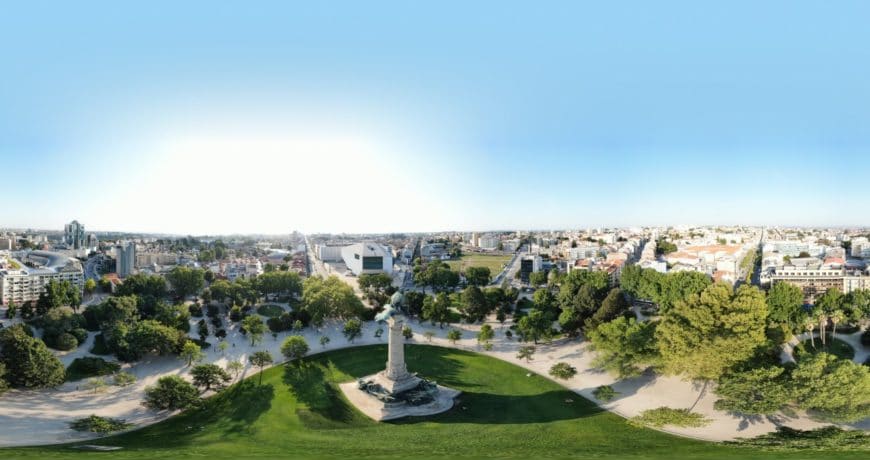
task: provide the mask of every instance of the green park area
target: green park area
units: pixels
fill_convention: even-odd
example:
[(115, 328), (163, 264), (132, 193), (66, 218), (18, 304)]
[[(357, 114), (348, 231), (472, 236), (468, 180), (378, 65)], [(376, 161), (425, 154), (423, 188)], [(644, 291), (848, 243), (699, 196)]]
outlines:
[(503, 270), (505, 265), (511, 260), (511, 255), (474, 254), (473, 254), (462, 255), (459, 259), (444, 261), (449, 265), (452, 270), (463, 272), (469, 267), (485, 267), (490, 269), (490, 273), (492, 277), (496, 276)]
[(650, 459), (693, 458), (711, 459), (740, 458), (786, 459), (803, 458), (862, 458), (867, 451), (842, 451), (834, 447), (821, 451), (773, 451), (690, 440), (633, 425), (545, 378), (506, 362), (470, 352), (420, 345), (406, 347), (410, 370), (463, 392), (453, 410), (435, 416), (380, 423), (368, 419), (347, 402), (336, 385), (383, 369), (387, 348), (382, 345), (334, 351), (266, 370), (261, 383), (256, 374), (203, 402), (200, 407), (146, 428), (86, 443), (122, 448), (111, 452), (82, 451), (70, 445), (0, 449), (0, 457), (52, 459), (82, 458), (141, 459), (164, 458), (346, 458), (639, 458)]

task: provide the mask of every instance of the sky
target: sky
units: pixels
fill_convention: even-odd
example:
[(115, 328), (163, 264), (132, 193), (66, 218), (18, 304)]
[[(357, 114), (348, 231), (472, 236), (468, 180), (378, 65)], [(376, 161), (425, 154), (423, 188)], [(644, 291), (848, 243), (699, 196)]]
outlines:
[(192, 234), (543, 229), (682, 224), (818, 225), (833, 226), (870, 225), (866, 175), (870, 167), (870, 2), (773, 1), (455, 2), (194, 2), (28, 2), (4, 5), (0, 12), (0, 170), (5, 192), (0, 208), (0, 227), (59, 228), (76, 218), (90, 230)]

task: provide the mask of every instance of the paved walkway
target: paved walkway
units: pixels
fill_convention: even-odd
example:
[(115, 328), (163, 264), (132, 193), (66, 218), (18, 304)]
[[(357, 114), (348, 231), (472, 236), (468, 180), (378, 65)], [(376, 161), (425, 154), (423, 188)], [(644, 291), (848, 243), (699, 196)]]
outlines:
[[(779, 424), (805, 429), (822, 426), (803, 415), (793, 418), (740, 417), (714, 410), (713, 404), (717, 398), (708, 388), (678, 378), (649, 375), (618, 381), (608, 374), (591, 368), (593, 353), (588, 350), (588, 345), (577, 340), (559, 340), (550, 345), (539, 345), (532, 362), (519, 361), (516, 357), (517, 348), (526, 344), (508, 340), (503, 335), (504, 328), (496, 322), (490, 323), (496, 331), (493, 350), (483, 352), (476, 343), (475, 335), (480, 325), (460, 325), (464, 338), (454, 345), (444, 338), (448, 329), (410, 321), (415, 334), (412, 343), (429, 343), (422, 333), (432, 330), (436, 335), (431, 344), (477, 351), (518, 365), (547, 378), (547, 370), (556, 362), (565, 361), (578, 368), (578, 374), (569, 381), (558, 381), (571, 390), (593, 400), (592, 392), (600, 385), (612, 385), (619, 394), (615, 400), (602, 406), (624, 417), (632, 417), (647, 409), (665, 406), (676, 408), (691, 408), (713, 420), (704, 428), (674, 428), (666, 431), (683, 436), (715, 441), (754, 436), (772, 431)], [(53, 390), (33, 391), (11, 391), (0, 398), (0, 446), (52, 444), (88, 439), (93, 435), (79, 433), (67, 428), (70, 421), (93, 414), (123, 418), (139, 427), (161, 420), (173, 414), (153, 412), (141, 405), (145, 387), (154, 383), (159, 377), (172, 374), (187, 375), (189, 369), (176, 357), (151, 357), (123, 369), (137, 376), (137, 383), (128, 387), (109, 387), (106, 392), (97, 394), (80, 389), (81, 382), (69, 382)], [(374, 323), (365, 323), (362, 337), (352, 344), (347, 342), (341, 332), (341, 324), (332, 321), (319, 332), (308, 327), (303, 333), (313, 353), (355, 346), (385, 343), (386, 333), (382, 339), (374, 339), (374, 332), (379, 326)], [(237, 331), (238, 323), (231, 323), (227, 330), (230, 347), (224, 356), (214, 347), (207, 351), (207, 361), (223, 365), (234, 358), (246, 361), (250, 352), (264, 349), (280, 360), (280, 343), (290, 332), (280, 333), (277, 340), (267, 334), (260, 345), (251, 348), (249, 341)], [(92, 336), (88, 344), (60, 357), (65, 364), (75, 357), (87, 355)], [(331, 342), (325, 347), (318, 345), (321, 335), (330, 336)], [(854, 426), (870, 430), (870, 418)]]

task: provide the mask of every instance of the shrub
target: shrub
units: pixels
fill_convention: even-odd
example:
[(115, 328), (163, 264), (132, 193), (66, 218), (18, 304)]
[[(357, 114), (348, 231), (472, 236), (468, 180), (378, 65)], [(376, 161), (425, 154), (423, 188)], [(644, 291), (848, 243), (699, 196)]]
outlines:
[(90, 432), (104, 434), (123, 430), (132, 426), (131, 424), (122, 419), (115, 419), (91, 415), (89, 417), (78, 419), (70, 423), (70, 428), (77, 431)]
[(137, 381), (136, 377), (132, 374), (125, 372), (117, 372), (113, 377), (113, 383), (114, 385), (122, 387), (131, 385)]
[(79, 343), (75, 336), (69, 333), (65, 332), (60, 334), (54, 339), (53, 348), (62, 351), (69, 351), (75, 349)]
[(549, 371), (550, 375), (556, 378), (567, 380), (571, 378), (577, 374), (577, 369), (569, 364), (565, 362), (558, 362), (551, 367)]
[(411, 327), (409, 326), (404, 326), (402, 330), (402, 334), (405, 339), (409, 340), (413, 338), (413, 332)]
[(604, 402), (608, 402), (614, 399), (619, 393), (614, 390), (611, 386), (607, 385), (603, 385), (596, 388), (593, 392), (593, 396), (600, 401)]
[(102, 358), (94, 357), (83, 357), (74, 359), (66, 370), (66, 381), (80, 380), (85, 378), (109, 375), (113, 374), (119, 371), (121, 367), (117, 362), (106, 361)]
[(702, 427), (708, 424), (710, 420), (701, 414), (691, 412), (690, 409), (675, 409), (663, 406), (655, 409), (649, 409), (644, 411), (639, 415), (632, 418), (631, 422), (640, 425), (657, 428), (661, 428), (667, 425), (682, 427)]
[(284, 313), (284, 309), (278, 305), (270, 304), (265, 304), (258, 307), (257, 312), (260, 315), (272, 318), (273, 317), (277, 317)]
[(199, 400), (198, 391), (193, 385), (177, 375), (170, 375), (159, 378), (155, 385), (146, 388), (144, 405), (155, 410), (182, 410), (198, 404)]
[(98, 355), (109, 355), (113, 352), (107, 347), (103, 333), (95, 335), (94, 343), (90, 351), (90, 353)]
[(88, 331), (83, 328), (75, 328), (69, 332), (77, 339), (78, 345), (82, 345), (87, 340), (88, 336)]

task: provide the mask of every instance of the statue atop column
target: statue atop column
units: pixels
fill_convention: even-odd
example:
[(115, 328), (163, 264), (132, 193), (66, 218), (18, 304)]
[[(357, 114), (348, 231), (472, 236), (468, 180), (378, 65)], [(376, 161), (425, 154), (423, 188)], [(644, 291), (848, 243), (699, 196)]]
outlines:
[(366, 414), (376, 420), (386, 420), (411, 415), (427, 415), (445, 411), (452, 407), (454, 398), (461, 392), (437, 384), (408, 372), (405, 360), (404, 349), (405, 338), (403, 334), (406, 318), (402, 312), (404, 298), (401, 292), (396, 292), (382, 312), (375, 316), (375, 320), (388, 325), (388, 355), (385, 369), (377, 374), (362, 378), (355, 383), (342, 384), (340, 387), (350, 401)]

